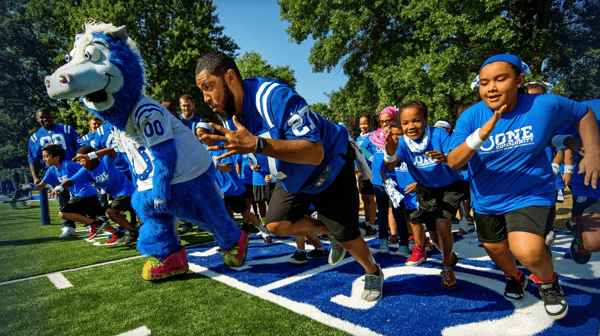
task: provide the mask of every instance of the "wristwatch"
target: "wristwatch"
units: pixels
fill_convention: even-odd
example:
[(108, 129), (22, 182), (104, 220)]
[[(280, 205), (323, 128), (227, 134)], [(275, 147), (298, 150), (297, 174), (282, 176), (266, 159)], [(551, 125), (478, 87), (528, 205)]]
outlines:
[(259, 136), (258, 138), (257, 136), (256, 146), (255, 144), (256, 149), (255, 153), (261, 153), (263, 150), (265, 146), (265, 138), (263, 138)]

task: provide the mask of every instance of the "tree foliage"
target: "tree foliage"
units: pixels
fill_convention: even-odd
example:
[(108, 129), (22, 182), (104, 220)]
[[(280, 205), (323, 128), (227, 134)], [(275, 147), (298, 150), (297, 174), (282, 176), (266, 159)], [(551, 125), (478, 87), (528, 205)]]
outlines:
[(274, 67), (268, 64), (266, 60), (263, 60), (259, 53), (253, 51), (251, 52), (246, 52), (240, 57), (235, 60), (242, 78), (257, 77), (261, 77), (279, 79), (295, 88), (296, 82), (294, 71), (290, 69), (290, 66), (278, 66)]
[[(475, 96), (469, 86), (486, 58), (497, 53), (508, 52), (517, 54), (530, 65), (534, 73), (546, 76), (552, 71), (556, 71), (555, 79), (567, 73), (565, 65), (561, 70), (552, 62), (544, 63), (551, 56), (559, 60), (571, 59), (576, 64), (587, 64), (583, 53), (560, 49), (561, 43), (571, 46), (578, 43), (573, 37), (581, 37), (593, 27), (598, 27), (596, 19), (588, 19), (597, 14), (597, 4), (591, 1), (551, 0), (475, 0), (471, 1), (445, 0), (396, 1), (388, 0), (367, 1), (351, 0), (346, 1), (334, 0), (279, 0), (282, 19), (291, 22), (287, 30), (293, 41), (299, 43), (311, 36), (315, 41), (309, 60), (316, 72), (331, 71), (340, 65), (350, 79), (344, 88), (330, 95), (331, 108), (338, 114), (356, 117), (366, 112), (374, 113), (389, 105), (398, 105), (409, 100), (418, 99), (426, 103), (432, 112), (430, 119), (449, 118), (458, 105), (475, 100)], [(576, 30), (572, 25), (561, 26), (558, 22), (568, 17), (580, 19)], [(583, 7), (587, 10), (576, 10)]]

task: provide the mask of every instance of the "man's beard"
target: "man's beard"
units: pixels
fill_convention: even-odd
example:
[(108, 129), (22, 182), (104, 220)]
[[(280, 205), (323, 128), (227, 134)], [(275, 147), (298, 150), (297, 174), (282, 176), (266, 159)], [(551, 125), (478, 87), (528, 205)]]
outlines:
[(223, 96), (224, 105), (223, 112), (218, 114), (220, 119), (224, 122), (232, 118), (235, 114), (235, 98), (228, 86), (223, 83), (224, 85), (224, 98)]

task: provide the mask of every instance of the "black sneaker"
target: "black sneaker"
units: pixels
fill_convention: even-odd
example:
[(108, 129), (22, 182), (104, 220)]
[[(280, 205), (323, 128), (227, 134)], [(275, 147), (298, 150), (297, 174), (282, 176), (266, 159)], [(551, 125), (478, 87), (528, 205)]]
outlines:
[(326, 258), (328, 257), (328, 253), (327, 250), (323, 249), (314, 249), (307, 253), (307, 257), (310, 259), (321, 258)]
[(137, 230), (133, 231), (130, 231), (126, 238), (124, 242), (124, 244), (129, 244), (133, 243), (137, 241), (139, 235), (139, 231)]
[(578, 264), (586, 264), (591, 258), (591, 253), (580, 245), (577, 240), (577, 237), (574, 237), (570, 246), (571, 256), (573, 260), (574, 261)]
[(556, 320), (562, 318), (566, 316), (568, 311), (568, 305), (558, 279), (558, 275), (555, 273), (555, 277), (553, 283), (535, 283), (538, 287), (540, 295), (543, 301), (546, 312), (549, 317)]
[(288, 260), (288, 262), (293, 263), (299, 265), (306, 264), (307, 262), (307, 253), (303, 251), (296, 250), (294, 254)]
[(522, 301), (524, 298), (524, 289), (528, 282), (526, 277), (521, 270), (518, 278), (513, 276), (506, 276), (507, 283), (505, 289), (504, 296), (509, 299), (517, 301)]
[(565, 224), (566, 227), (570, 232), (573, 236), (577, 236), (577, 227), (576, 223), (572, 221), (569, 219)]

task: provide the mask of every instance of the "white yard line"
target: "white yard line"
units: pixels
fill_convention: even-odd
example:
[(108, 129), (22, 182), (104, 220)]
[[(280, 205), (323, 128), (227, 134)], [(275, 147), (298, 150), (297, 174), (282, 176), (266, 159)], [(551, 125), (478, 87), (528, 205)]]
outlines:
[(150, 329), (149, 329), (145, 326), (143, 326), (136, 329), (117, 335), (118, 336), (143, 336), (150, 335), (151, 333)]

